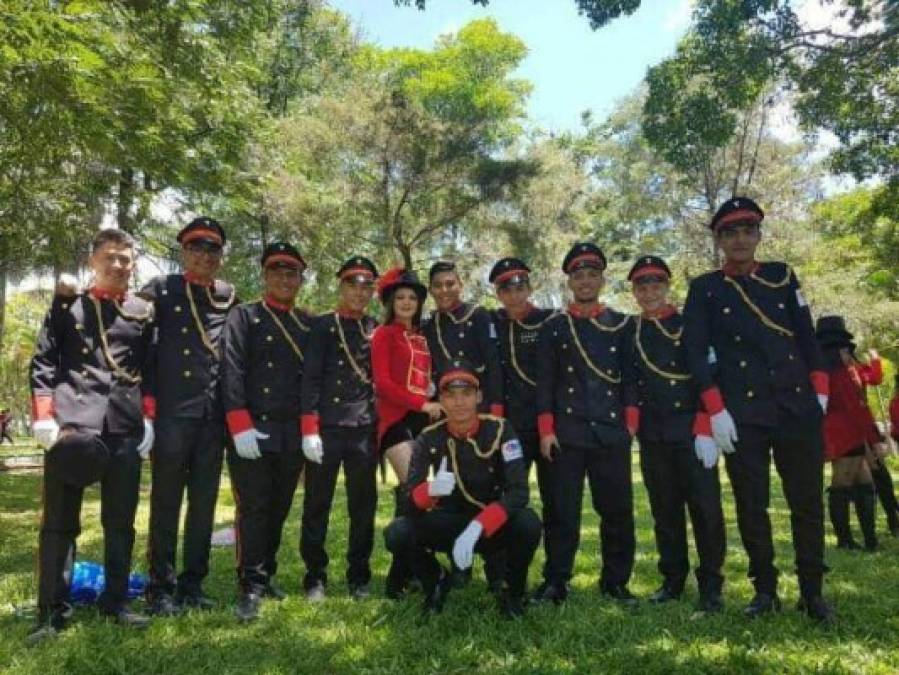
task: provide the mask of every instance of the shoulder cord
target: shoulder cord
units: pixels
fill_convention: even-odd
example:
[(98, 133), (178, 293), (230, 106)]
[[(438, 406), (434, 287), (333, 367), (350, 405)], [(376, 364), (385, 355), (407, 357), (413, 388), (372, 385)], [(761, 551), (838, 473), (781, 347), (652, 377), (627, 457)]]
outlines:
[[(283, 336), (297, 357), (304, 362), (304, 354), (299, 346), (289, 333), (284, 325), (274, 312), (268, 306), (264, 301), (259, 301), (262, 306), (280, 330)], [(310, 330), (308, 327), (304, 326), (292, 311), (289, 311), (288, 314), (299, 329), (305, 332)]]
[(753, 271), (749, 276), (755, 281), (765, 286), (772, 288), (780, 288), (787, 285), (789, 282), (792, 274), (792, 270), (790, 266), (786, 266), (786, 273), (784, 279), (779, 282), (771, 282), (759, 276)]
[[(486, 507), (486, 505), (473, 497), (468, 491), (462, 480), (461, 475), (459, 470), (455, 439), (451, 436), (447, 441), (447, 445), (452, 463), (453, 472), (456, 479), (456, 484), (465, 499), (470, 503), (477, 506), (482, 509)], [(488, 459), (495, 453), (499, 446), (499, 442), (503, 434), (505, 423), (505, 419), (498, 419), (497, 432), (489, 450), (482, 453), (475, 439), (467, 438), (466, 440), (472, 447), (476, 456), (482, 459)]]
[(127, 320), (142, 322), (150, 319), (153, 313), (153, 305), (149, 302), (147, 310), (143, 315), (134, 314), (127, 312), (119, 300), (113, 300), (114, 307), (121, 316)]
[[(352, 368), (363, 383), (367, 384), (371, 383), (371, 379), (359, 365), (353, 356), (346, 341), (339, 314), (334, 312), (335, 321), (341, 346), (347, 357)], [(361, 320), (357, 320), (361, 334), (364, 340), (370, 339), (370, 334), (368, 337), (364, 331)]]
[(526, 375), (518, 364), (515, 347), (515, 339), (514, 326), (516, 322), (524, 328), (532, 329), (532, 326), (525, 326), (519, 322), (515, 321), (509, 321), (509, 328), (510, 359), (513, 368), (521, 380), (534, 387), (537, 385), (536, 381)]
[[(673, 380), (678, 380), (685, 381), (691, 379), (691, 374), (677, 373), (666, 371), (658, 367), (650, 360), (643, 347), (641, 341), (642, 317), (638, 317), (637, 322), (635, 338), (635, 343), (642, 360), (649, 369), (661, 377)], [(667, 334), (663, 329), (663, 333)]]
[(91, 301), (94, 307), (98, 326), (98, 332), (100, 340), (102, 352), (109, 368), (116, 377), (131, 384), (139, 384), (142, 380), (141, 376), (137, 375), (133, 375), (120, 366), (113, 356), (109, 347), (106, 331), (103, 321), (100, 302), (97, 298), (90, 296)]
[(756, 305), (752, 301), (740, 284), (730, 277), (725, 275), (724, 280), (736, 289), (744, 302), (748, 307), (759, 319), (764, 325), (772, 330), (788, 337), (794, 337), (794, 333), (773, 321)]
[[(211, 290), (210, 291), (211, 286), (205, 286), (206, 295), (211, 306), (216, 309), (222, 311), (229, 309), (233, 303), (236, 295), (236, 288), (232, 286), (230, 295), (227, 300), (223, 303), (215, 300)], [(190, 282), (185, 279), (185, 285), (190, 286)]]
[[(445, 312), (437, 311), (434, 316), (435, 328), (438, 342), (444, 355), (447, 360), (451, 360), (452, 358), (444, 342), (440, 322), (440, 317)], [(464, 315), (457, 320), (450, 311), (446, 313), (454, 324), (459, 324), (467, 321), (473, 314), (477, 307), (477, 305), (472, 305), (471, 309)]]
[[(620, 384), (621, 380), (620, 376), (618, 377), (613, 377), (607, 374), (597, 367), (590, 358), (584, 349), (581, 343), (573, 321), (572, 315), (566, 311), (566, 315), (574, 343), (586, 365), (597, 375), (602, 379), (614, 384)], [(607, 331), (612, 329), (604, 328)], [(620, 328), (623, 323), (618, 326)], [(595, 324), (592, 320), (590, 321)]]
[[(202, 344), (213, 356), (217, 361), (221, 359), (218, 348), (211, 342), (205, 329), (204, 325), (199, 316), (191, 287), (191, 283), (185, 280), (185, 289), (193, 319), (200, 336)], [(212, 302), (211, 295), (208, 288), (205, 289), (210, 298), (210, 302)], [(212, 306), (216, 306), (214, 302)]]

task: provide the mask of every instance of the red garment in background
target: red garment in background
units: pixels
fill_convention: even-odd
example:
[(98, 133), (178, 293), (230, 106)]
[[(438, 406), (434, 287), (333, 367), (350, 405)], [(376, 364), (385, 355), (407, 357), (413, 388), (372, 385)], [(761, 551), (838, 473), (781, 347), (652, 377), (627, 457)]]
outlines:
[(881, 441), (881, 437), (866, 399), (866, 385), (878, 385), (882, 380), (882, 367), (879, 359), (872, 359), (870, 364), (858, 364), (848, 367), (842, 366), (829, 371), (830, 383), (830, 395), (824, 424), (825, 457), (829, 462), (840, 458), (850, 451), (866, 444), (872, 445)]

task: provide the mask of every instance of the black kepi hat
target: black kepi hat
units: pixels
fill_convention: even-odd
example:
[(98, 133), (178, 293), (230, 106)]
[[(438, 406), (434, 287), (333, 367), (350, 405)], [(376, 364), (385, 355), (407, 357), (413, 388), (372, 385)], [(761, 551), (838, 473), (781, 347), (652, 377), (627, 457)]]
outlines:
[(52, 473), (61, 476), (65, 483), (81, 488), (86, 487), (98, 481), (104, 473), (110, 457), (109, 449), (96, 434), (73, 430), (66, 430), (49, 449), (46, 454), (44, 468), (45, 474)]

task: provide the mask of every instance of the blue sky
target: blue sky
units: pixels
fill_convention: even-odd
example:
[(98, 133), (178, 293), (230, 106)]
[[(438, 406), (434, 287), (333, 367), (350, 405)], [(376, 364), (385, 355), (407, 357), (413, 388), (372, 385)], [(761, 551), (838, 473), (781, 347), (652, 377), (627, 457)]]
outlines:
[(517, 74), (535, 85), (529, 101), (529, 115), (534, 122), (545, 128), (570, 129), (578, 126), (582, 110), (591, 109), (599, 119), (609, 113), (616, 101), (634, 91), (643, 78), (647, 68), (673, 53), (677, 41), (689, 25), (690, 0), (644, 0), (640, 9), (632, 16), (618, 20), (598, 31), (591, 31), (587, 19), (578, 15), (574, 0), (492, 0), (486, 8), (474, 5), (468, 0), (428, 0), (428, 10), (421, 12), (412, 7), (395, 7), (392, 0), (330, 0), (329, 4), (351, 16), (364, 38), (386, 47), (400, 46), (430, 48), (438, 35), (454, 31), (472, 19), (490, 16), (495, 18), (503, 30), (516, 34), (527, 44), (530, 52)]

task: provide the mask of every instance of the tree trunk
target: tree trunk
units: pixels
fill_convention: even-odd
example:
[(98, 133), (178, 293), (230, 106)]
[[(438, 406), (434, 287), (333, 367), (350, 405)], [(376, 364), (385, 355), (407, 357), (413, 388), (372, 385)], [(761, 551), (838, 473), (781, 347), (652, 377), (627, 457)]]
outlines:
[(130, 211), (133, 202), (134, 192), (134, 173), (132, 169), (128, 168), (120, 169), (119, 187), (116, 208), (116, 218), (118, 227), (134, 235), (134, 223)]
[(4, 261), (0, 263), (0, 349), (2, 349), (4, 335), (5, 325), (6, 297), (8, 274), (8, 264)]

